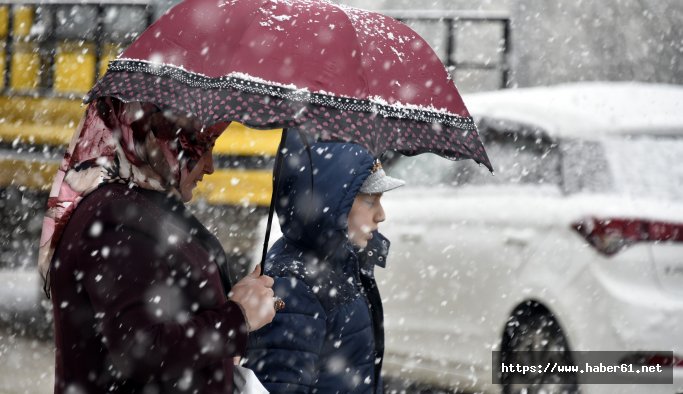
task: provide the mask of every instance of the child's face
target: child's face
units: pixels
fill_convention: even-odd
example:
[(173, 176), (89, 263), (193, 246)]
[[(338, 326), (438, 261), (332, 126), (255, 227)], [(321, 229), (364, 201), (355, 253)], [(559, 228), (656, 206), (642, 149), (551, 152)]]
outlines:
[(381, 200), (382, 194), (369, 194), (359, 193), (355, 199), (348, 217), (348, 235), (350, 242), (361, 249), (366, 247), (368, 242), (372, 237), (372, 232), (378, 229), (378, 224), (385, 220), (385, 213), (381, 204)]

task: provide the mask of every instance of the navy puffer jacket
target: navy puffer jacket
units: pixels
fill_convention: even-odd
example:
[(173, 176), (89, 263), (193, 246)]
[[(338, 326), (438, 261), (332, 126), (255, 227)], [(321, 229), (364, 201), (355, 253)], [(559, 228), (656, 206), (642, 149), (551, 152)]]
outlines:
[(250, 335), (246, 367), (252, 368), (271, 393), (382, 393), (380, 372), (384, 343), (381, 302), (373, 275), (374, 265), (384, 266), (389, 242), (377, 232), (364, 252), (356, 249), (347, 241), (347, 218), (355, 197), (370, 172), (374, 159), (363, 147), (346, 143), (315, 143), (310, 146), (310, 157), (297, 135), (290, 133), (287, 142), (276, 207), (284, 236), (270, 249), (266, 263), (266, 274), (275, 278), (274, 292), (286, 302), (286, 309), (277, 313), (272, 323)]

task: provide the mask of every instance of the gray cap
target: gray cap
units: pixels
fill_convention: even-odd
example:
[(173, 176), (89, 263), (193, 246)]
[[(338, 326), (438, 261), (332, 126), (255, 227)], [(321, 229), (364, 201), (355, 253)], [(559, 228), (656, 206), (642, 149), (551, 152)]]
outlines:
[(386, 192), (405, 185), (405, 181), (395, 178), (386, 175), (385, 171), (382, 168), (381, 163), (377, 159), (371, 173), (361, 186), (360, 193), (369, 194), (378, 194)]

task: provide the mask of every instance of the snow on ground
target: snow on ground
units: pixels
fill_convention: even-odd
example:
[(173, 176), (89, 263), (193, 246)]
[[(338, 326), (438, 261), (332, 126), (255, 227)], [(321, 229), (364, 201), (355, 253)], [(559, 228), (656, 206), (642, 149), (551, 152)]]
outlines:
[[(42, 318), (44, 312), (40, 306), (40, 302), (44, 299), (41, 287), (41, 279), (36, 270), (7, 270), (0, 270), (0, 337), (0, 394), (40, 394), (53, 392), (54, 372), (54, 348), (52, 339), (39, 339), (35, 336), (37, 326), (43, 327), (46, 323)], [(41, 321), (36, 324), (36, 319)]]
[(40, 394), (53, 392), (54, 372), (54, 348), (51, 340), (40, 340), (18, 335), (6, 327), (1, 327), (0, 332), (0, 393), (7, 394)]
[(42, 300), (41, 283), (41, 278), (37, 271), (32, 269), (28, 270), (11, 270), (0, 270), (0, 281), (3, 285), (0, 288), (0, 316), (11, 313), (30, 312), (36, 310)]

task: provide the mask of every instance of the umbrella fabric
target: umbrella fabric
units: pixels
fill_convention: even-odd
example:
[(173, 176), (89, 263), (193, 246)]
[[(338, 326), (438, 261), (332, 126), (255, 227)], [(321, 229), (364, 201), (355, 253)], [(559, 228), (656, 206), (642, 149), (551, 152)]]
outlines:
[(376, 156), (387, 150), (397, 150), (408, 156), (429, 151), (454, 160), (470, 158), (492, 169), (475, 125), (447, 71), (435, 53), (421, 37), (404, 24), (386, 16), (321, 0), (186, 0), (173, 8), (152, 25), (116, 60), (110, 63), (108, 71), (85, 98), (87, 102), (107, 95), (126, 101), (152, 102), (164, 110), (192, 114), (205, 124), (234, 120), (253, 128), (296, 128), (317, 140), (338, 140), (358, 142)]

